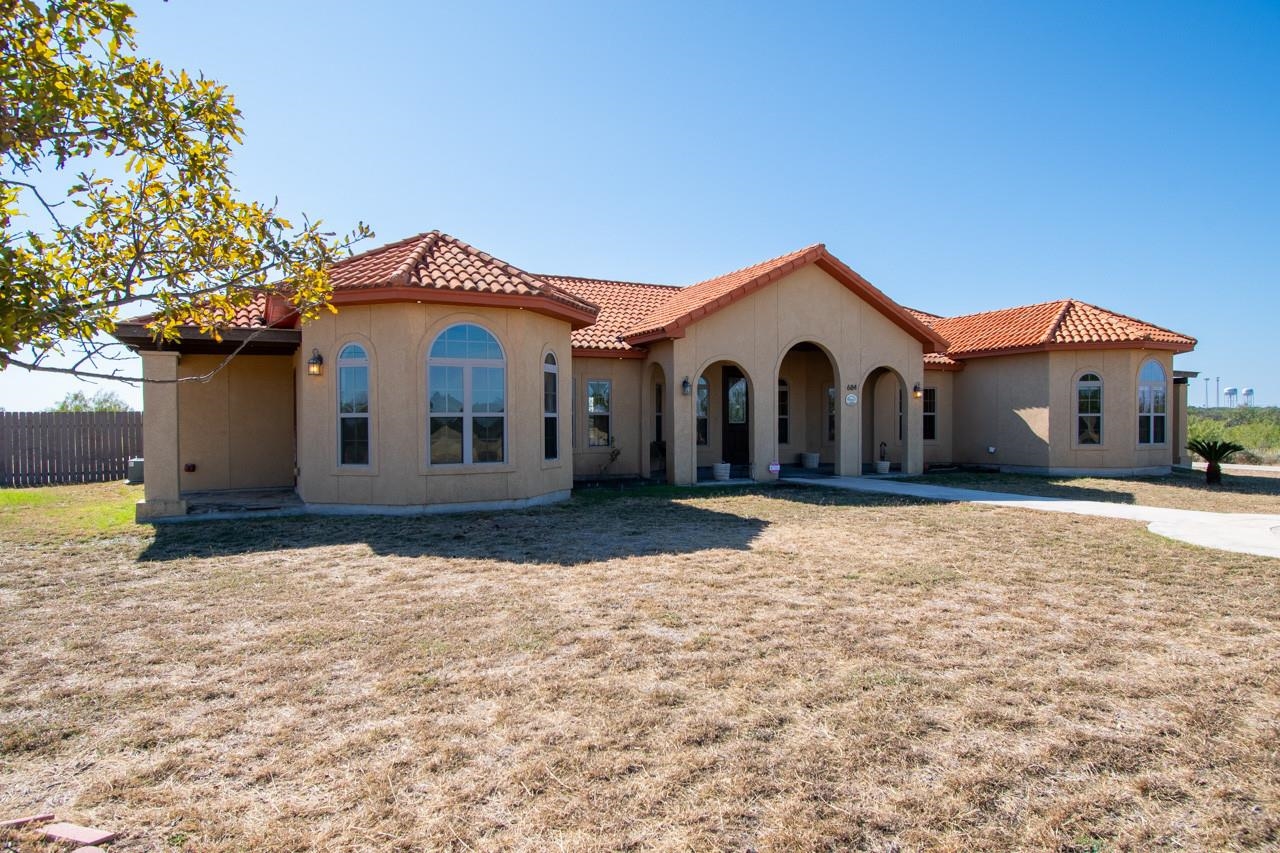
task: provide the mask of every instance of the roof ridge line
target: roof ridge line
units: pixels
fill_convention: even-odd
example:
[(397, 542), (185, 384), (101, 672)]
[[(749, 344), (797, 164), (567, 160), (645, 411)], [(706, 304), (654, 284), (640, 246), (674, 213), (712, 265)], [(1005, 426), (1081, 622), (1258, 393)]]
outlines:
[(687, 285), (655, 283), (584, 276), (567, 275), (563, 274), (529, 273), (545, 279), (564, 279), (581, 282), (624, 285), (630, 286), (653, 287), (671, 289), (683, 289)]
[(1062, 306), (1059, 310), (1054, 320), (1050, 324), (1044, 336), (1043, 335), (1038, 343), (1045, 344), (1052, 342), (1052, 341), (1060, 328), (1074, 300), (1069, 298), (1063, 300)]
[(419, 244), (390, 276), (388, 276), (388, 280), (403, 285), (409, 282), (413, 268), (424, 260), (432, 248), (439, 242), (442, 232), (434, 230), (418, 236), (423, 238)]

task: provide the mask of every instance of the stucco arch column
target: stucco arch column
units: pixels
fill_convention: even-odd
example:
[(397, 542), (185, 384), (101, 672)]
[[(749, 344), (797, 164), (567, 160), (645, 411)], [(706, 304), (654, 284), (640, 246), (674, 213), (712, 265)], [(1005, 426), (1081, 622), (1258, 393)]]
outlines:
[(750, 378), (754, 397), (749, 400), (752, 436), (751, 475), (756, 482), (773, 482), (779, 476), (769, 470), (770, 463), (778, 459), (776, 410), (777, 412), (777, 379), (775, 371), (757, 369)]
[(179, 353), (170, 351), (142, 351), (141, 356), (145, 381), (143, 391), (143, 443), (145, 460), (144, 481), (144, 500), (136, 504), (135, 517), (139, 521), (168, 516), (186, 515), (186, 503), (180, 497), (179, 403), (178, 374)]
[[(861, 463), (862, 431), (862, 389), (858, 385), (861, 374), (861, 364), (836, 361), (835, 366), (837, 377), (837, 428), (839, 436), (839, 453), (834, 473), (839, 476), (860, 476), (862, 472)], [(854, 394), (858, 401), (849, 406), (846, 401), (849, 394)]]
[(672, 343), (668, 380), (673, 390), (671, 410), (672, 414), (671, 443), (668, 449), (669, 481), (678, 485), (690, 485), (696, 483), (697, 477), (695, 437), (695, 409), (696, 393), (683, 394), (683, 384), (686, 379), (695, 386), (697, 378), (693, 349), (688, 339), (675, 339)]

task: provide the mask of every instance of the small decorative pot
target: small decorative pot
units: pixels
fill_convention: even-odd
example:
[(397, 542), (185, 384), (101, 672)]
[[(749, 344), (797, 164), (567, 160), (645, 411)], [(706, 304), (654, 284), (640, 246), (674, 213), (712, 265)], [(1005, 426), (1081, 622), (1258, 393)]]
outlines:
[(727, 481), (730, 477), (731, 467), (729, 463), (725, 462), (713, 464), (713, 479), (719, 481)]
[(877, 460), (875, 463), (875, 470), (877, 474), (885, 474), (890, 473), (890, 461), (886, 460)]

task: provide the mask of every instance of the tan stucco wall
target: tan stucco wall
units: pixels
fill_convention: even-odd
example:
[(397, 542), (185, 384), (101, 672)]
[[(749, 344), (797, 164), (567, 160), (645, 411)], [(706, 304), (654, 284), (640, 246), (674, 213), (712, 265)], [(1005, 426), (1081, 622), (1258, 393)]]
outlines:
[[(178, 465), (181, 491), (275, 487), (288, 487), (294, 485), (294, 356), (239, 355), (205, 382), (185, 382), (178, 386)], [(199, 376), (215, 370), (225, 357), (216, 355), (185, 355), (178, 364), (179, 377)], [(191, 473), (181, 469), (188, 465), (196, 466)]]
[[(1178, 399), (1172, 380), (1172, 355), (1164, 351), (1091, 349), (1046, 352), (972, 359), (966, 361), (964, 370), (953, 374), (954, 462), (965, 464), (985, 464), (1053, 471), (1128, 471), (1165, 468), (1171, 464), (1178, 420), (1172, 410)], [(1167, 442), (1155, 445), (1137, 444), (1137, 391), (1139, 370), (1148, 358), (1156, 359), (1166, 371), (1170, 411), (1166, 425)], [(1097, 373), (1103, 380), (1103, 443), (1098, 446), (1081, 446), (1076, 443), (1075, 381), (1085, 372)], [(987, 453), (987, 446), (996, 446), (996, 454)]]
[[(1054, 351), (1050, 356), (1050, 377), (1052, 417), (1050, 466), (1056, 468), (1102, 469), (1138, 469), (1170, 466), (1177, 437), (1175, 433), (1176, 420), (1171, 410), (1166, 421), (1166, 443), (1140, 446), (1137, 440), (1138, 375), (1142, 365), (1149, 359), (1159, 361), (1165, 372), (1170, 410), (1177, 400), (1172, 371), (1172, 354), (1165, 351), (1131, 350)], [(1075, 380), (1086, 371), (1098, 374), (1103, 381), (1103, 444), (1097, 447), (1080, 446), (1076, 443), (1075, 424)]]
[[(515, 501), (545, 497), (572, 488), (569, 323), (524, 310), (408, 303), (342, 307), (336, 315), (324, 315), (303, 328), (298, 374), (299, 494), (307, 503), (400, 506)], [(474, 323), (488, 329), (502, 345), (507, 365), (506, 459), (503, 463), (461, 466), (429, 466), (427, 452), (427, 354), (437, 334), (456, 323)], [(336, 364), (339, 348), (350, 342), (359, 342), (370, 356), (371, 463), (367, 468), (337, 465)], [(559, 460), (543, 460), (542, 421), (543, 356), (551, 350), (559, 361)], [(327, 361), (323, 377), (304, 376), (305, 360), (315, 347)]]
[[(685, 375), (693, 382), (709, 366), (722, 361), (734, 362), (747, 374), (751, 389), (751, 418), (752, 476), (759, 480), (773, 479), (766, 466), (782, 454), (776, 443), (776, 378), (783, 357), (793, 345), (806, 340), (817, 344), (834, 359), (839, 402), (837, 409), (839, 452), (836, 467), (838, 473), (859, 474), (861, 467), (861, 420), (859, 406), (846, 406), (843, 401), (849, 384), (860, 385), (875, 367), (889, 366), (902, 375), (908, 387), (923, 380), (922, 344), (816, 266), (807, 266), (689, 326), (684, 337), (673, 341), (671, 376), (677, 384)], [(677, 482), (691, 482), (695, 476), (694, 397), (676, 396), (672, 454)], [(923, 468), (918, 399), (908, 399), (907, 470), (917, 472)]]
[[(972, 359), (965, 362), (964, 369), (953, 374), (954, 461), (963, 464), (983, 464), (1031, 467), (1044, 467), (1050, 464), (1049, 446), (1050, 362), (1048, 352)], [(988, 446), (997, 448), (995, 453), (988, 453)]]
[(936, 389), (936, 397), (935, 440), (923, 442), (925, 465), (938, 465), (949, 464), (954, 461), (953, 443), (954, 425), (953, 403), (954, 399), (954, 371), (925, 370), (923, 387)]
[[(621, 475), (634, 476), (642, 473), (642, 461), (647, 462), (648, 444), (642, 437), (642, 395), (642, 378), (645, 374), (645, 361), (634, 358), (573, 358), (574, 407), (576, 424), (574, 432), (573, 475), (583, 479)], [(612, 447), (588, 447), (587, 384), (589, 380), (606, 380), (612, 382), (610, 421)], [(610, 464), (612, 450), (619, 451), (618, 458)]]

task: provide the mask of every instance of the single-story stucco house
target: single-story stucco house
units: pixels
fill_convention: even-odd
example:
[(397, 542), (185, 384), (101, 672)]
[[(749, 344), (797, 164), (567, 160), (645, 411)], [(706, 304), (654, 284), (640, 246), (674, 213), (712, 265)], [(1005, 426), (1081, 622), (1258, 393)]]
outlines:
[(882, 459), (905, 474), (944, 464), (979, 464), (1027, 472), (1162, 473), (1185, 460), (1186, 378), (1174, 372), (1172, 357), (1196, 346), (1193, 338), (1071, 299), (958, 317), (943, 317), (902, 307), (818, 244), (687, 287), (532, 274), (435, 230), (345, 259), (331, 267), (336, 312), (300, 326), (283, 301), (259, 296), (219, 341), (190, 329), (178, 344), (156, 344), (142, 321), (120, 324), (115, 335), (141, 353), (145, 378), (167, 380), (208, 373), (237, 346), (242, 352), (206, 382), (148, 383), (144, 392), (145, 500), (138, 505), (140, 519), (183, 515), (190, 492), (290, 487), (308, 508), (335, 510), (431, 511), (446, 508), (515, 507), (565, 498), (577, 479), (637, 475), (685, 485), (709, 476), (715, 463), (729, 463), (733, 476), (768, 482), (801, 463), (843, 475), (862, 475)]

